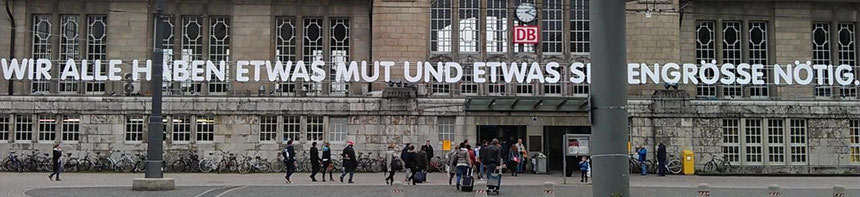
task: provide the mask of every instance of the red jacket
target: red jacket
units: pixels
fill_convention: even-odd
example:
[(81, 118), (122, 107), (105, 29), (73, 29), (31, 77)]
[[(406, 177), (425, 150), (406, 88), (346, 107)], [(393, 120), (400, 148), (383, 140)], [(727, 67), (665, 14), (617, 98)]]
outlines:
[(471, 150), (468, 150), (469, 157), (472, 163), (475, 164), (477, 163), (476, 155), (473, 149), (469, 149)]

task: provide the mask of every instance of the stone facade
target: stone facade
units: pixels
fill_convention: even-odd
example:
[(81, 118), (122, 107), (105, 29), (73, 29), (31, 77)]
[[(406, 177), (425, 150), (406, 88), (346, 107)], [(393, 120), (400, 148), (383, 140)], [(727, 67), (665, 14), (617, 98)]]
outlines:
[[(544, 94), (545, 86), (533, 84), (534, 93), (516, 94), (518, 84), (504, 84), (507, 95), (489, 94), (490, 84), (479, 84), (475, 94), (462, 93), (457, 83), (446, 93), (431, 93), (432, 84), (417, 84), (418, 98), (392, 99), (379, 97), (388, 85), (384, 83), (351, 83), (345, 94), (332, 93), (332, 81), (325, 81), (318, 93), (280, 93), (282, 84), (266, 82), (229, 82), (229, 92), (213, 94), (206, 88), (194, 94), (178, 91), (167, 91), (164, 107), (167, 118), (184, 117), (194, 121), (188, 124), (188, 140), (174, 140), (175, 122), (169, 121), (164, 148), (169, 152), (188, 150), (246, 152), (260, 152), (266, 157), (274, 157), (289, 135), (299, 135), (298, 145), (305, 151), (309, 136), (333, 143), (335, 150), (342, 148), (346, 140), (356, 141), (359, 152), (377, 152), (392, 144), (434, 142), (437, 149), (442, 149), (440, 137), (451, 136), (454, 141), (479, 141), (482, 126), (512, 126), (523, 128), (526, 144), (541, 144), (537, 149), (555, 159), (560, 156), (551, 154), (550, 138), (558, 138), (564, 133), (591, 133), (587, 111), (479, 111), (467, 109), (470, 99), (516, 98), (531, 99), (545, 97), (583, 99), (582, 85), (563, 83), (560, 94)], [(679, 157), (682, 150), (694, 150), (696, 165), (701, 168), (713, 157), (727, 155), (726, 147), (740, 149), (730, 173), (747, 174), (860, 174), (860, 142), (852, 141), (860, 130), (860, 104), (856, 97), (839, 96), (840, 87), (832, 87), (832, 96), (816, 96), (814, 86), (768, 84), (767, 97), (753, 97), (750, 87), (742, 87), (741, 97), (726, 97), (719, 86), (715, 97), (698, 96), (696, 85), (681, 85), (678, 91), (666, 91), (662, 85), (647, 84), (629, 86), (630, 143), (635, 147), (643, 146), (652, 151), (658, 142), (667, 144), (671, 153)], [(570, 53), (571, 3), (582, 0), (562, 0), (562, 53), (544, 53), (539, 43), (535, 52), (515, 51), (512, 42), (503, 53), (433, 51), (431, 43), (431, 0), (287, 0), (198, 0), (190, 1), (166, 0), (165, 13), (174, 17), (174, 36), (183, 35), (179, 18), (198, 15), (203, 21), (202, 34), (209, 34), (208, 20), (212, 16), (228, 16), (230, 23), (229, 60), (275, 60), (279, 58), (277, 22), (285, 17), (294, 20), (296, 40), (303, 40), (305, 19), (322, 19), (321, 57), (326, 60), (333, 57), (331, 19), (349, 19), (349, 60), (394, 61), (392, 80), (402, 80), (402, 61), (455, 61), (465, 65), (478, 61), (589, 62), (588, 53)], [(860, 3), (836, 0), (784, 1), (744, 1), (639, 0), (628, 2), (627, 23), (628, 62), (654, 64), (696, 62), (696, 26), (698, 21), (713, 21), (716, 25), (726, 21), (765, 21), (768, 27), (767, 64), (785, 64), (813, 59), (812, 24), (827, 21), (833, 25), (860, 22)], [(0, 120), (8, 119), (9, 140), (0, 142), (0, 150), (48, 150), (53, 141), (38, 141), (39, 116), (80, 115), (79, 140), (62, 144), (75, 151), (145, 150), (146, 131), (144, 123), (142, 140), (128, 140), (129, 118), (147, 115), (152, 88), (145, 82), (136, 83), (134, 96), (122, 96), (127, 82), (107, 82), (105, 93), (58, 93), (55, 81), (48, 93), (33, 93), (30, 81), (0, 81), (0, 95)], [(59, 16), (73, 14), (83, 19), (90, 15), (107, 15), (108, 44), (106, 58), (126, 60), (152, 58), (154, 1), (113, 1), (11, 0), (9, 5), (17, 27), (12, 30), (8, 15), (0, 13), (0, 57), (7, 57), (12, 52), (16, 58), (32, 57), (33, 15), (49, 15), (53, 21), (52, 32), (59, 33)], [(32, 140), (15, 140), (17, 116), (33, 117)], [(203, 133), (196, 118), (214, 117), (213, 140), (198, 140), (197, 134)], [(295, 61), (308, 58), (304, 40), (295, 43)], [(268, 138), (263, 133), (264, 117), (275, 117), (276, 126)], [(480, 0), (478, 18), (487, 17), (487, 0)], [(181, 39), (175, 39), (174, 59), (182, 58)], [(205, 38), (200, 53), (206, 59), (212, 51)], [(738, 141), (731, 142), (726, 134), (736, 126)], [(718, 43), (714, 56), (723, 61), (724, 52)], [(508, 24), (515, 22), (513, 9), (507, 7)], [(782, 143), (767, 142), (769, 136), (782, 136)], [(487, 24), (480, 22), (478, 33), (486, 36)], [(748, 50), (744, 49), (740, 61), (749, 62)], [(459, 26), (462, 21), (452, 19), (450, 29)], [(763, 149), (757, 153), (745, 151), (746, 147)], [(773, 154), (772, 148), (783, 147), (781, 154)], [(453, 0), (452, 10), (464, 6)], [(842, 59), (833, 51), (832, 63)], [(341, 138), (335, 131), (345, 128), (345, 135)], [(741, 124), (728, 129), (726, 121)], [(15, 44), (7, 37), (16, 31)], [(476, 45), (482, 49), (488, 45), (484, 40)], [(539, 6), (538, 20), (542, 20), (543, 8)], [(747, 129), (751, 129), (754, 138), (747, 139)], [(767, 125), (772, 119), (783, 126)], [(452, 33), (452, 40), (459, 40), (460, 34)], [(460, 17), (461, 13), (453, 10), (452, 17)], [(459, 48), (460, 42), (451, 42), (453, 48)], [(62, 136), (62, 129), (57, 126), (55, 133)], [(83, 41), (80, 55), (85, 56)], [(549, 0), (537, 0), (538, 6)], [(58, 57), (55, 47), (51, 57)], [(287, 134), (288, 128), (298, 133)], [(569, 129), (559, 133), (558, 127)]]

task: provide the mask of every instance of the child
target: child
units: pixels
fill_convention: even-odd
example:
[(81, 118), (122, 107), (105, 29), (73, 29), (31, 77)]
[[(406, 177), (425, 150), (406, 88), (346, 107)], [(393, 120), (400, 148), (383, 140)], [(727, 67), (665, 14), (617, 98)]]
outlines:
[(590, 165), (587, 157), (583, 156), (582, 158), (581, 156), (581, 161), (579, 164), (580, 170), (582, 174), (581, 175), (581, 182), (588, 182), (588, 178), (587, 174), (590, 168)]

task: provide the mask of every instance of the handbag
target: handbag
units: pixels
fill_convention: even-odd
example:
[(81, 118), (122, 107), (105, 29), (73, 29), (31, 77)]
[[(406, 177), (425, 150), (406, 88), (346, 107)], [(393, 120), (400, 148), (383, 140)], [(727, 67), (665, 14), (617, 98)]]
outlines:
[(517, 163), (521, 162), (519, 161), (519, 157), (513, 157), (512, 161), (516, 163)]
[(334, 168), (333, 164), (329, 163), (327, 167), (326, 165), (326, 169), (328, 172), (332, 172)]

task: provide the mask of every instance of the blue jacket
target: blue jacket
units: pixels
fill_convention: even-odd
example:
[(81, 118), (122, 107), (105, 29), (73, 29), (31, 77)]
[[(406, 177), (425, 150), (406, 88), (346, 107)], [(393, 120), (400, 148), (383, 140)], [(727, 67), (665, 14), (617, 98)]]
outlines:
[(585, 172), (589, 170), (590, 166), (589, 162), (585, 161), (581, 161), (579, 164), (580, 170), (583, 172)]
[(641, 148), (638, 153), (638, 160), (641, 161), (646, 161), (646, 157), (647, 151), (645, 148)]

